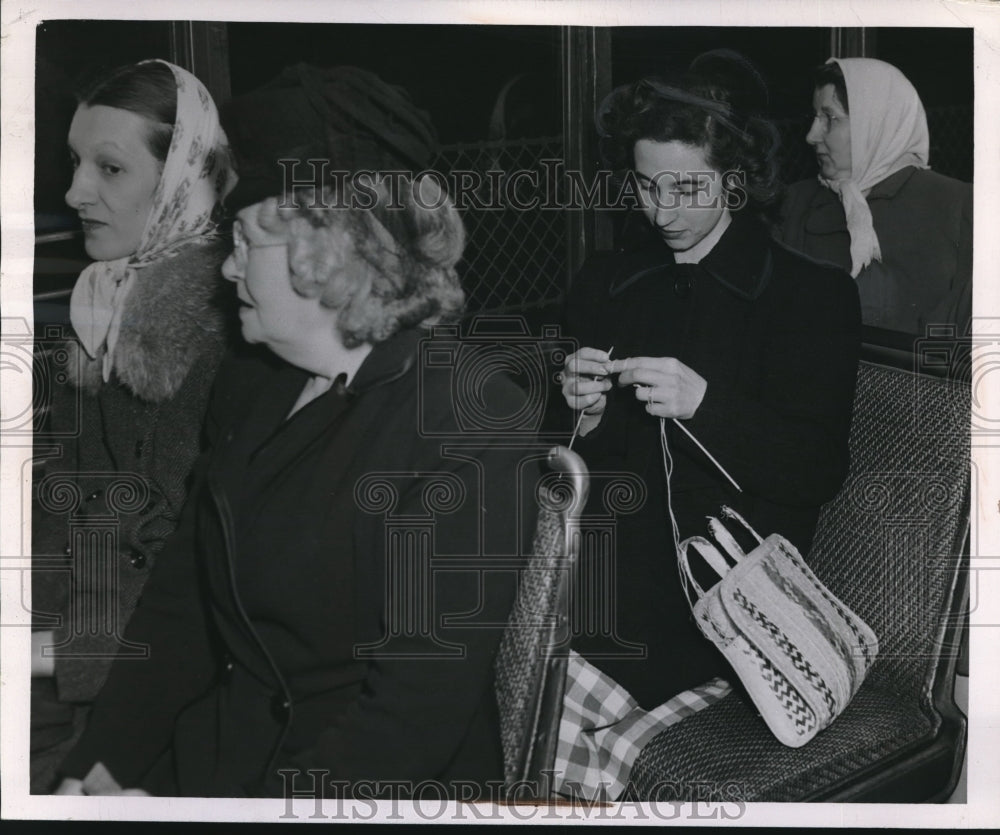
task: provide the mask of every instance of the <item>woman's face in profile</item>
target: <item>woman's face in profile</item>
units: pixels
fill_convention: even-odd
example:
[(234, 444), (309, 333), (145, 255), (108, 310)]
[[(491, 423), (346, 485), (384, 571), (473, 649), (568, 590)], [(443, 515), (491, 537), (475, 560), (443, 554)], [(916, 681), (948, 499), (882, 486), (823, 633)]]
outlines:
[[(265, 344), (276, 354), (292, 364), (297, 364), (309, 351), (313, 341), (321, 331), (328, 331), (335, 327), (335, 312), (321, 305), (318, 297), (307, 297), (298, 293), (293, 286), (289, 264), (288, 239), (283, 223), (277, 217), (277, 199), (269, 198), (238, 211), (233, 230), (233, 251), (222, 265), (223, 276), (236, 284), (242, 333), (247, 342)], [(259, 221), (263, 215), (274, 220), (265, 228)], [(271, 231), (281, 227), (281, 232)]]
[(643, 212), (668, 246), (675, 251), (684, 251), (694, 246), (707, 236), (719, 222), (726, 210), (725, 192), (721, 173), (714, 170), (708, 163), (703, 148), (676, 141), (662, 142), (642, 138), (634, 146), (635, 171), (642, 190)]
[(829, 180), (849, 179), (852, 171), (852, 156), (850, 132), (850, 118), (839, 99), (834, 85), (828, 84), (814, 91), (813, 100), (814, 119), (806, 138), (807, 142), (814, 148), (822, 176)]
[(160, 178), (162, 164), (154, 157), (146, 142), (150, 126), (146, 118), (127, 110), (101, 105), (81, 106), (76, 111), (69, 130), (68, 144), (74, 170), (72, 183), (65, 197), (67, 204), (78, 213), (83, 231), (86, 252), (92, 259), (105, 261), (130, 256), (138, 250)]

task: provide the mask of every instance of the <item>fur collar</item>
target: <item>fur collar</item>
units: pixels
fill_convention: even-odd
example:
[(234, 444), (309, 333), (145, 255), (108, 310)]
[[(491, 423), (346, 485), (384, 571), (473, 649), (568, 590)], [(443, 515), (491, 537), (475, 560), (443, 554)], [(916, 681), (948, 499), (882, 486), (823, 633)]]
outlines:
[[(136, 284), (126, 300), (113, 368), (114, 377), (140, 399), (152, 403), (164, 402), (176, 394), (194, 364), (205, 352), (223, 344), (226, 338), (228, 297), (219, 268), (229, 249), (224, 241), (214, 240), (187, 247), (175, 256), (155, 263), (138, 271)], [(90, 393), (96, 393), (103, 384), (101, 371), (102, 357), (91, 360), (75, 340), (72, 345), (79, 359), (69, 363), (71, 382)]]

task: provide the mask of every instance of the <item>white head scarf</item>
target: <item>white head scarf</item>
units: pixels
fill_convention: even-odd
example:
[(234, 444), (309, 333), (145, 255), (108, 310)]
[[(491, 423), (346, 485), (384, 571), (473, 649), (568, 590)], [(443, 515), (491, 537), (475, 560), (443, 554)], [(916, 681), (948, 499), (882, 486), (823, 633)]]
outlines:
[(873, 260), (881, 260), (881, 252), (864, 192), (906, 166), (928, 168), (929, 136), (925, 112), (915, 88), (897, 68), (885, 62), (868, 58), (830, 58), (827, 63), (839, 64), (845, 78), (849, 109), (852, 168), (850, 179), (828, 180), (820, 176), (819, 181), (838, 194), (844, 207), (851, 244), (852, 276), (856, 277)]
[(89, 356), (95, 360), (103, 352), (102, 374), (105, 382), (109, 380), (125, 301), (135, 282), (138, 269), (173, 255), (190, 243), (211, 238), (217, 230), (212, 216), (216, 206), (235, 185), (236, 180), (225, 134), (220, 125), (215, 104), (203, 84), (189, 72), (165, 61), (157, 61), (172, 69), (177, 89), (176, 115), (171, 143), (138, 248), (132, 255), (110, 261), (98, 261), (88, 266), (79, 276), (71, 295), (70, 316), (77, 335)]

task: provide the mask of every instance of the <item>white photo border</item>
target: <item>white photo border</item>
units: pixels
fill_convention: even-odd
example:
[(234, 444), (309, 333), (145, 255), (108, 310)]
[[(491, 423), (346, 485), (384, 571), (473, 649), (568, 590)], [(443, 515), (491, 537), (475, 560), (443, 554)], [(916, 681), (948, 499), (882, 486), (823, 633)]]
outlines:
[[(974, 31), (975, 88), (974, 305), (977, 336), (1000, 336), (1000, 150), (1000, 3), (921, 0), (889, 0), (879, 3), (716, 0), (712, 3), (683, 0), (621, 3), (613, 0), (471, 2), (432, 0), (410, 5), (382, 0), (302, 2), (266, 0), (174, 0), (169, 6), (149, 0), (99, 0), (84, 3), (61, 0), (40, 0), (24, 6), (6, 1), (2, 7), (2, 152), (0, 170), (3, 245), (0, 296), (4, 318), (32, 321), (33, 188), (35, 25), (46, 19), (191, 20), (526, 25), (661, 26), (971, 27)], [(1000, 555), (1000, 531), (1000, 448), (974, 445), (977, 505), (973, 513), (978, 604), (972, 613), (968, 753), (968, 803), (915, 806), (903, 804), (752, 804), (733, 820), (653, 813), (643, 805), (627, 804), (605, 814), (560, 814), (533, 807), (501, 808), (483, 817), (455, 807), (434, 822), (567, 822), (765, 826), (899, 826), (974, 828), (1000, 825), (1000, 666), (997, 662), (1000, 633)], [(29, 637), (20, 582), (0, 581), (0, 652), (3, 674), (0, 686), (1, 814), (4, 819), (230, 821), (280, 822), (289, 820), (285, 800), (33, 796), (28, 793)], [(6, 438), (0, 456), (0, 552), (6, 569), (26, 568), (30, 561), (23, 558), (30, 525), (15, 512), (29, 488), (31, 442)], [(407, 804), (344, 803), (347, 816), (356, 807), (358, 820), (426, 822), (429, 818)], [(0, 372), (0, 414), (10, 414), (31, 401), (31, 377), (4, 367)], [(981, 414), (1000, 414), (1000, 386), (979, 388)], [(307, 799), (294, 807), (298, 821), (309, 821), (314, 807)]]

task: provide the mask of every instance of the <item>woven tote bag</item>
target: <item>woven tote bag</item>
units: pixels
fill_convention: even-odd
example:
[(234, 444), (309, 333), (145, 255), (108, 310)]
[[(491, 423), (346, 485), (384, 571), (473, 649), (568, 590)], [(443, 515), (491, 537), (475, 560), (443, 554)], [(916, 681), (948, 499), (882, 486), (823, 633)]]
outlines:
[[(746, 689), (758, 711), (777, 739), (788, 747), (801, 747), (827, 726), (844, 710), (862, 683), (879, 650), (875, 633), (818, 579), (789, 540), (775, 533), (763, 540), (737, 512), (723, 506), (722, 515), (745, 526), (759, 544), (746, 554), (718, 518), (709, 519), (709, 531), (721, 548), (703, 536), (690, 537), (679, 544), (678, 557), (681, 578), (699, 628), (706, 637), (720, 649)], [(691, 569), (690, 555), (696, 553), (721, 577), (707, 591), (696, 582)]]

